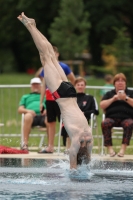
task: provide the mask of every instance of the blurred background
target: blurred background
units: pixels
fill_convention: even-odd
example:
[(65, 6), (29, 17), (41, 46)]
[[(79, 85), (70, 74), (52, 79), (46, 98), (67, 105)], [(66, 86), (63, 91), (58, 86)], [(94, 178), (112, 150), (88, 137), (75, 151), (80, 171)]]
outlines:
[(114, 74), (118, 72), (124, 72), (128, 78), (128, 82), (131, 86), (133, 77), (133, 51), (133, 15), (132, 8), (133, 2), (125, 0), (112, 0), (108, 1), (104, 0), (101, 1), (97, 0), (90, 1), (86, 0), (78, 0), (74, 1), (68, 0), (44, 0), (37, 1), (33, 0), (28, 1), (26, 0), (17, 0), (19, 1), (11, 0), (0, 0), (0, 8), (1, 6), (0, 19), (0, 74), (21, 73), (34, 74), (35, 72), (41, 65), (38, 52), (29, 33), (16, 18), (23, 10), (27, 16), (35, 19), (39, 30), (46, 36), (51, 43), (59, 48), (60, 55), (60, 59), (68, 63), (76, 75), (89, 76), (95, 76), (99, 78), (103, 77), (107, 73)]
[[(52, 44), (58, 47), (60, 54), (60, 60), (67, 63), (71, 68), (76, 76), (84, 76), (87, 81), (88, 88), (86, 92), (96, 97), (98, 105), (101, 99), (99, 86), (103, 86), (105, 83), (104, 77), (107, 73), (113, 75), (117, 73), (122, 72), (127, 76), (128, 86), (132, 87), (133, 83), (133, 14), (132, 10), (133, 6), (133, 1), (121, 0), (101, 0), (103, 1), (95, 0), (91, 1), (87, 0), (42, 0), (38, 1), (32, 0), (29, 1), (25, 0), (0, 0), (0, 6), (1, 10), (0, 15), (0, 122), (4, 123), (4, 126), (0, 128), (0, 133), (2, 133), (0, 137), (0, 143), (6, 145), (15, 146), (19, 146), (20, 142), (20, 136), (18, 136), (18, 140), (3, 138), (3, 133), (12, 134), (20, 133), (21, 117), (17, 112), (19, 101), (21, 96), (26, 93), (29, 93), (29, 86), (24, 86), (24, 84), (29, 84), (31, 78), (35, 76), (36, 71), (41, 67), (41, 64), (38, 51), (27, 29), (21, 24), (17, 18), (17, 16), (23, 12), (30, 18), (34, 18), (36, 21), (37, 27), (47, 38)], [(101, 128), (102, 112), (100, 108), (100, 114), (98, 117), (98, 132), (101, 136)], [(36, 146), (36, 139), (31, 140), (31, 145)], [(59, 125), (57, 125), (57, 132), (59, 129)], [(91, 86), (98, 86), (92, 89)], [(18, 87), (17, 84), (21, 84), (22, 85)], [(97, 141), (95, 141), (95, 145), (97, 145)]]

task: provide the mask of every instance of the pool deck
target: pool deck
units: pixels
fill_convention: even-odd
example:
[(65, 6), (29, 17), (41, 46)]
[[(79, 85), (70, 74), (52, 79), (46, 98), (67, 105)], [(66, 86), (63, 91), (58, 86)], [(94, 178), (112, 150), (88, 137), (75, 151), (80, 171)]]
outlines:
[[(58, 153), (44, 154), (40, 154), (36, 152), (30, 152), (27, 154), (0, 154), (0, 158), (16, 158), (31, 159), (57, 159), (68, 160), (68, 155), (66, 155), (63, 153)], [(104, 161), (133, 161), (133, 155), (126, 155), (123, 157), (118, 157), (117, 155), (113, 157), (111, 157), (108, 155), (103, 155), (103, 156), (96, 154), (92, 154), (92, 159), (94, 159)]]

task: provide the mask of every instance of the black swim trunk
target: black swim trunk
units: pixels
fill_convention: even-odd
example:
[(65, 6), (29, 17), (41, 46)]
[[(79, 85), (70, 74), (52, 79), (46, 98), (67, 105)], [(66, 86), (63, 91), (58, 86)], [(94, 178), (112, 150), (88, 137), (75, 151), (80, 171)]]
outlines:
[(63, 81), (57, 90), (53, 93), (52, 94), (55, 100), (59, 98), (63, 98), (76, 97), (77, 95), (76, 96), (76, 91), (72, 84), (69, 82), (65, 82)]
[(37, 126), (39, 126), (46, 127), (46, 125), (44, 121), (45, 120), (45, 116), (40, 115), (36, 115), (33, 119), (32, 127)]
[(61, 112), (60, 114), (60, 109), (56, 101), (52, 100), (54, 101), (46, 100), (47, 115), (47, 120), (49, 123), (52, 122), (56, 122), (56, 119), (57, 117), (59, 122), (60, 120), (60, 116)]

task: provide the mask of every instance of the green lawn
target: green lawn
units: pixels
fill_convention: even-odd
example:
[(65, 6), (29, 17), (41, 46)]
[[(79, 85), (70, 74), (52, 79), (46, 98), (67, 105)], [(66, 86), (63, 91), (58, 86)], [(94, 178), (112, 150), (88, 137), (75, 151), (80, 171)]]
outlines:
[[(0, 87), (0, 122), (4, 122), (5, 126), (0, 128), (0, 133), (14, 133), (17, 128), (17, 133), (20, 133), (21, 115), (18, 114), (17, 111), (19, 101), (22, 95), (30, 92), (30, 88), (22, 89), (24, 88), (18, 89), (9, 89), (11, 88), (1, 89)], [(7, 84), (5, 85), (16, 84), (29, 84), (31, 78), (35, 76), (34, 75), (20, 74), (0, 74), (0, 85)], [(0, 138), (0, 144), (3, 145), (12, 146), (16, 146), (16, 147), (20, 145), (20, 138)], [(102, 79), (97, 78), (93, 77), (88, 77), (87, 80), (87, 85), (94, 86), (103, 86), (104, 84), (104, 80)], [(99, 90), (88, 89), (86, 92), (91, 94), (96, 97), (98, 103), (99, 105), (100, 99), (101, 99)], [(100, 112), (99, 116), (97, 118), (98, 134), (101, 135), (101, 126), (100, 126), (102, 118), (102, 111), (99, 107)], [(30, 146), (37, 146), (39, 143), (39, 138), (30, 138), (29, 143)], [(117, 146), (121, 144), (121, 139), (114, 139), (113, 142), (114, 142), (114, 146)], [(94, 137), (94, 146), (98, 145), (98, 139)], [(55, 145), (57, 145), (58, 141), (58, 137), (55, 137)], [(132, 150), (128, 148), (127, 153), (132, 154)], [(59, 126), (59, 123), (57, 123), (57, 127), (56, 128), (58, 133)], [(92, 153), (96, 153), (99, 151), (94, 149)], [(97, 135), (97, 133), (95, 133), (95, 128), (92, 134)], [(32, 133), (36, 133), (36, 130), (32, 130)], [(101, 147), (101, 137), (99, 141)], [(133, 145), (133, 141), (131, 141), (131, 146)], [(47, 145), (47, 140), (46, 143)]]
[(8, 85), (13, 84), (29, 84), (30, 83), (30, 79), (34, 77), (34, 75), (30, 75), (22, 73), (20, 74), (0, 74), (0, 85), (3, 84), (8, 84), (6, 85), (10, 84)]
[[(30, 79), (34, 77), (34, 74), (32, 75), (27, 74), (23, 73), (19, 74), (0, 74), (0, 85), (3, 84), (28, 84), (30, 83)], [(87, 85), (91, 85), (98, 86), (96, 85), (103, 86), (104, 84), (104, 79), (96, 78), (92, 76), (93, 77), (88, 77), (86, 78), (87, 82)]]

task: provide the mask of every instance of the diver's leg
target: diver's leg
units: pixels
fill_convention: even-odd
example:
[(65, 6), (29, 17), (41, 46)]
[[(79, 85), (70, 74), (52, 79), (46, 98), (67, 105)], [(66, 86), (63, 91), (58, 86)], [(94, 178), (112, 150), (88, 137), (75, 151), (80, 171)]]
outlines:
[(18, 18), (26, 27), (30, 33), (39, 52), (41, 61), (45, 71), (45, 77), (46, 83), (48, 87), (51, 91), (51, 92), (55, 92), (58, 88), (63, 80), (62, 79), (57, 69), (54, 65), (52, 61), (51, 60), (51, 54), (49, 52), (49, 48), (51, 52), (54, 51), (52, 46), (44, 36), (42, 39), (42, 35), (40, 35), (38, 30), (37, 29), (33, 24), (32, 20), (28, 19), (23, 13)]
[[(46, 38), (36, 27), (35, 20), (33, 19), (31, 19), (25, 16), (23, 12), (22, 14), (18, 16), (18, 19), (24, 24), (31, 34), (35, 44), (39, 52), (41, 59), (41, 60), (44, 59), (43, 63), (43, 67), (46, 60), (46, 56), (48, 59), (48, 55), (50, 57), (50, 61), (54, 63), (52, 64), (55, 66), (62, 81), (67, 81), (67, 78), (63, 70), (60, 66), (57, 60), (52, 46)], [(44, 56), (45, 54), (45, 58)]]

